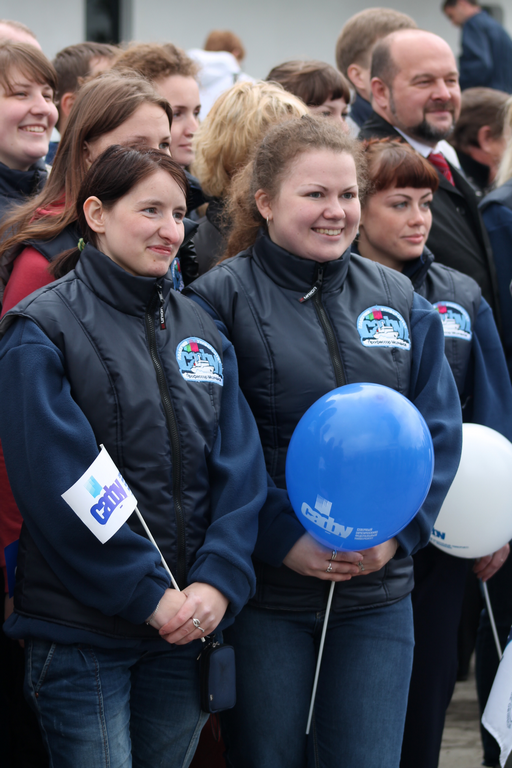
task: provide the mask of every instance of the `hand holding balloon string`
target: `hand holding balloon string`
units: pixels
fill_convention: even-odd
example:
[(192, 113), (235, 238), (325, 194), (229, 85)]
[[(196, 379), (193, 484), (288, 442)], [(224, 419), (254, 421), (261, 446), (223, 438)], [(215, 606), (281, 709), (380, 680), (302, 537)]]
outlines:
[[(348, 384), (328, 393), (309, 408), (295, 429), (288, 448), (286, 464), (286, 484), (291, 504), (301, 523), (327, 550), (313, 544), (308, 536), (303, 535), (284, 559), (284, 563), (298, 572), (331, 581), (325, 611), (306, 730), (307, 735), (310, 731), (323, 651), (336, 581), (343, 581), (380, 570), (395, 554), (398, 548), (396, 534), (409, 524), (424, 502), (432, 480), (434, 463), (432, 439), (427, 425), (416, 407), (399, 393), (386, 387), (369, 383)], [(360, 544), (374, 544), (360, 552)], [(397, 505), (397, 488), (402, 492)], [(409, 480), (404, 487), (404, 476)]]
[(360, 571), (357, 575), (364, 576), (382, 569), (395, 555), (399, 545), (396, 537), (391, 539), (371, 548), (367, 550), (363, 550), (361, 554), (360, 564)]
[(473, 568), (474, 573), (483, 581), (485, 582), (491, 578), (502, 566), (509, 556), (510, 550), (510, 546), (508, 543), (490, 555), (478, 558)]
[(296, 543), (284, 558), (283, 563), (289, 568), (304, 576), (313, 576), (320, 579), (339, 582), (348, 580), (362, 572), (358, 564), (362, 559), (363, 553), (358, 552), (338, 551), (334, 560), (332, 550), (327, 549), (317, 542), (309, 533), (305, 533)]

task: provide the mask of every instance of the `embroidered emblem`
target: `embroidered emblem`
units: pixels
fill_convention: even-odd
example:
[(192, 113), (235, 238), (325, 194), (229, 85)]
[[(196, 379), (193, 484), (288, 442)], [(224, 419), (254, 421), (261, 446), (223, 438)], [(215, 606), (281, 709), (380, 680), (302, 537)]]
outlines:
[(182, 375), (185, 380), (191, 382), (198, 382), (202, 381), (215, 383), (223, 387), (223, 366), (219, 355), (215, 349), (207, 342), (197, 337), (189, 337), (179, 343), (176, 350), (176, 357), (179, 368)]
[(472, 337), (471, 321), (468, 312), (460, 305), (450, 301), (433, 303), (433, 307), (438, 311), (443, 324), (443, 329), (445, 337), (464, 339), (470, 341)]
[(173, 286), (174, 290), (179, 292), (183, 291), (184, 287), (184, 283), (182, 275), (181, 268), (180, 260), (177, 255), (172, 262), (170, 268), (173, 281)]
[(411, 348), (409, 332), (406, 322), (399, 312), (389, 307), (379, 305), (375, 305), (363, 311), (357, 319), (357, 327), (363, 346), (370, 347), (395, 347), (407, 350)]

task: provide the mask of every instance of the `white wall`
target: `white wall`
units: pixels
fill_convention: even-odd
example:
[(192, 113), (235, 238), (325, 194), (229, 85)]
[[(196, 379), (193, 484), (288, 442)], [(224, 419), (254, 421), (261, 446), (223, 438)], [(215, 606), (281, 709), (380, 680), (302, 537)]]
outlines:
[(0, 0), (0, 18), (17, 20), (27, 25), (37, 36), (46, 55), (51, 59), (60, 50), (66, 46), (84, 41), (85, 32), (85, 14), (83, 0)]
[[(179, 4), (160, 0), (134, 0), (133, 35), (135, 39), (158, 41), (166, 38), (185, 48), (200, 47), (211, 28), (232, 29), (241, 37), (248, 52), (243, 69), (254, 77), (264, 77), (274, 65), (293, 58), (317, 58), (334, 64), (334, 51), (336, 39), (343, 24), (356, 12), (380, 4), (374, 0), (360, 0), (357, 4), (350, 0), (193, 0), (190, 12), (182, 13), (176, 10)], [(393, 0), (388, 3), (379, 3), (411, 15), (420, 26), (441, 35), (458, 52), (459, 31), (453, 27), (440, 10), (441, 0)], [(512, 0), (501, 0), (505, 13), (505, 25), (512, 25)]]
[[(375, 0), (361, 0), (356, 4), (351, 0), (191, 0), (190, 4), (173, 0), (124, 0), (125, 5), (132, 8), (131, 30), (133, 39), (141, 41), (160, 41), (169, 40), (184, 48), (201, 47), (208, 32), (214, 28), (228, 28), (240, 35), (248, 52), (243, 69), (255, 77), (264, 77), (273, 66), (290, 58), (316, 58), (334, 63), (334, 50), (337, 36), (344, 23), (353, 13), (376, 5)], [(25, 23), (36, 33), (46, 54), (51, 57), (63, 47), (83, 40), (85, 32), (84, 0), (0, 0), (0, 17), (16, 19)], [(392, 0), (384, 4), (413, 16), (419, 25), (444, 37), (457, 53), (460, 32), (450, 24), (440, 10), (441, 0)], [(512, 35), (512, 0), (501, 0), (505, 15), (505, 26)]]

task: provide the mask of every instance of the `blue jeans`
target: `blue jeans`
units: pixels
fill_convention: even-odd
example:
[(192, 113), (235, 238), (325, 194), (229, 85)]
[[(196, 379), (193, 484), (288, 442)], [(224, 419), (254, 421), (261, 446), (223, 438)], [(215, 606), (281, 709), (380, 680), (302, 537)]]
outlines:
[(25, 693), (37, 716), (52, 768), (132, 768), (185, 768), (190, 764), (203, 726), (208, 716), (200, 711), (198, 664), (196, 659), (201, 647), (198, 641), (182, 647), (172, 646), (160, 651), (145, 651), (138, 649), (104, 649), (86, 644), (61, 645), (40, 640), (29, 640), (26, 649)]
[(233, 625), (225, 633), (225, 640), (235, 645), (237, 660), (237, 706), (223, 715), (223, 732), (228, 750), (226, 763), (233, 768), (354, 768), (398, 768), (399, 764), (414, 646), (411, 601), (408, 597), (392, 605), (349, 613), (331, 614), (327, 633), (310, 738), (305, 733), (324, 613), (278, 611), (246, 606)]

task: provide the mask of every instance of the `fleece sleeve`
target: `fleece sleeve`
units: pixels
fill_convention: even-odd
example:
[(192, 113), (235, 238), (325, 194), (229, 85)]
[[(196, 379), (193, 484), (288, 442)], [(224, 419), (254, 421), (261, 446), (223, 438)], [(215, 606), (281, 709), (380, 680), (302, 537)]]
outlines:
[(265, 501), (267, 493), (267, 482), (265, 464), (257, 427), (251, 411), (238, 385), (238, 368), (233, 345), (222, 335), (223, 346), (224, 382), (218, 432), (209, 462), (211, 493), (211, 522), (206, 534), (205, 540), (189, 573), (189, 582), (206, 582), (219, 589), (230, 602), (222, 627), (230, 623), (255, 591), (255, 576), (251, 558), (258, 532), (258, 514)]
[(492, 76), (495, 64), (494, 63), (490, 39), (485, 30), (480, 24), (478, 16), (468, 20), (464, 25), (462, 35), (462, 52), (460, 58), (460, 83), (462, 90), (469, 87), (486, 86)]
[(445, 345), (443, 329), (439, 316), (425, 299), (415, 293), (411, 315), (411, 333), (412, 359), (409, 398), (423, 415), (432, 436), (435, 460), (434, 474), (430, 490), (423, 505), (413, 520), (397, 537), (400, 546), (395, 556), (399, 559), (414, 553), (428, 544), (433, 525), (458, 468), (462, 444), (462, 419), (459, 395), (444, 350)]
[(5, 591), (8, 591), (7, 573), (5, 565), (5, 555), (4, 551), (7, 546), (19, 539), (22, 523), (22, 518), (14, 499), (10, 485), (5, 464), (5, 460), (2, 447), (0, 442), (0, 564), (4, 573), (4, 579)]
[(8, 474), (15, 499), (30, 534), (51, 568), (74, 596), (85, 605), (94, 606), (106, 615), (118, 615), (136, 624), (142, 623), (153, 611), (169, 583), (156, 550), (148, 540), (132, 531), (126, 523), (106, 544), (101, 544), (60, 496), (75, 483), (97, 456), (99, 451), (91, 426), (71, 395), (69, 383), (65, 375), (61, 353), (32, 321), (18, 318), (10, 327), (0, 345), (0, 387), (3, 402), (0, 411), (0, 432)]
[(465, 393), (469, 398), (463, 412), (464, 422), (476, 423), (489, 427), (499, 432), (512, 442), (512, 388), (505, 357), (491, 309), (486, 300), (482, 298), (477, 316), (474, 322), (471, 359), (465, 384)]

